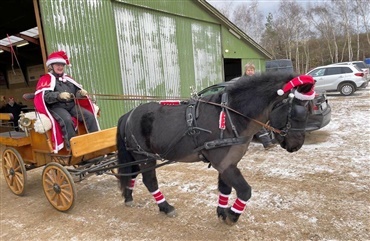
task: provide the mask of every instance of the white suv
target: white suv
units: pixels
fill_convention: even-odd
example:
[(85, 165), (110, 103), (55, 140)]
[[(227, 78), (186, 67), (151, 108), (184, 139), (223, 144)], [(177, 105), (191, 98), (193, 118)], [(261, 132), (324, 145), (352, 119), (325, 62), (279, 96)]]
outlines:
[(316, 81), (315, 90), (322, 91), (339, 91), (343, 95), (347, 96), (352, 94), (359, 88), (364, 88), (367, 86), (368, 82), (365, 77), (364, 72), (356, 66), (351, 64), (346, 65), (340, 64), (331, 64), (333, 65), (321, 66), (316, 68), (308, 72), (307, 74), (313, 77)]
[(343, 62), (333, 64), (335, 65), (354, 65), (356, 66), (363, 71), (365, 75), (365, 79), (370, 80), (370, 69), (366, 64), (364, 61), (353, 61), (351, 62)]

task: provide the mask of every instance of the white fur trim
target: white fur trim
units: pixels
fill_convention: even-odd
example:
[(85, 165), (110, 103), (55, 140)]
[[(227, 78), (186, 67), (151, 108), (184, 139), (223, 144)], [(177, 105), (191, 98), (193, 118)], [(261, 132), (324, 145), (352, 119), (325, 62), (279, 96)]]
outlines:
[(280, 96), (281, 96), (285, 93), (284, 92), (282, 89), (278, 89), (280, 90), (277, 90), (277, 94)]
[(313, 90), (313, 93), (309, 95), (305, 94), (303, 94), (299, 92), (296, 90), (295, 89), (294, 94), (297, 99), (304, 100), (313, 100), (315, 97), (315, 93)]
[(40, 113), (36, 116), (38, 117), (34, 124), (34, 130), (38, 133), (42, 134), (46, 132), (52, 128), (52, 125), (50, 119), (45, 115)]
[(97, 116), (100, 108), (94, 103), (92, 104), (94, 108), (94, 115)]
[(60, 63), (65, 64), (67, 63), (65, 59), (63, 58), (50, 58), (52, 59), (48, 59), (46, 62), (46, 66), (48, 66), (55, 63)]
[(28, 112), (24, 114), (24, 117), (29, 119), (32, 120), (36, 120), (37, 119), (36, 116), (36, 112)]

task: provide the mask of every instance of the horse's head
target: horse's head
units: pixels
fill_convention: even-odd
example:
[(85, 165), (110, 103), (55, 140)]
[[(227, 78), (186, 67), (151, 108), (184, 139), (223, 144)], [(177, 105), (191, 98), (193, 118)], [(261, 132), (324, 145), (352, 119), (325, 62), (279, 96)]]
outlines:
[(270, 125), (276, 129), (281, 131), (274, 136), (280, 145), (289, 152), (294, 152), (299, 150), (303, 145), (305, 138), (305, 129), (310, 110), (309, 100), (311, 100), (315, 97), (314, 86), (314, 81), (311, 76), (302, 75), (295, 78), (288, 82), (282, 89), (278, 90), (278, 95), (285, 96), (287, 97), (280, 102), (279, 102), (274, 106), (270, 115)]

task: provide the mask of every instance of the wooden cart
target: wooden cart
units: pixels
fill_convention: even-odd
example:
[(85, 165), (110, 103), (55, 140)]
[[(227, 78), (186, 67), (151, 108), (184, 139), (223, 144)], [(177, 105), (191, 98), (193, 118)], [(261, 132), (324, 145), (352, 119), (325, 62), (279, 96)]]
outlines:
[[(86, 134), (86, 130), (83, 124), (79, 124), (78, 129), (78, 135), (71, 139), (71, 151), (68, 151), (64, 148), (55, 155), (50, 144), (51, 131), (41, 134), (34, 131), (33, 126), (35, 120), (31, 120), (24, 132), (17, 132), (11, 129), (3, 130), (0, 134), (0, 144), (5, 148), (1, 155), (2, 161), (2, 169), (7, 184), (13, 193), (20, 196), (24, 194), (26, 190), (27, 178), (27, 171), (39, 167), (44, 166), (42, 174), (42, 184), (45, 195), (48, 200), (53, 207), (60, 211), (67, 211), (72, 209), (75, 203), (76, 197), (76, 192), (75, 183), (85, 178), (91, 174), (102, 174), (101, 168), (105, 169), (116, 164), (116, 127), (111, 128), (92, 133)], [(10, 120), (9, 114), (0, 114), (0, 121), (5, 122)]]

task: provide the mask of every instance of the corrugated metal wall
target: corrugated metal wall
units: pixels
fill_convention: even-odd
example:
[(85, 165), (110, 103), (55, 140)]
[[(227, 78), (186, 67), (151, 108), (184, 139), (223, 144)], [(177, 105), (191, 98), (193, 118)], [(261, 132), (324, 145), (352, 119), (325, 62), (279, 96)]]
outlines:
[[(111, 1), (103, 0), (81, 0), (77, 1), (47, 0), (39, 0), (43, 28), (48, 54), (57, 50), (65, 50), (68, 54), (70, 58), (72, 67), (66, 67), (66, 72), (76, 79), (79, 82), (91, 93), (118, 94), (122, 93), (119, 59), (117, 49), (116, 32), (114, 22)], [(100, 120), (101, 127), (105, 129), (112, 126), (115, 126), (119, 117), (125, 110), (122, 105), (122, 101), (101, 101), (97, 98), (97, 103), (101, 109), (102, 113)]]
[(222, 63), (220, 29), (218, 25), (203, 22), (147, 9), (144, 12), (142, 8), (116, 2), (114, 9), (117, 31), (117, 39), (120, 58), (123, 90), (125, 94), (135, 94), (155, 96), (171, 96), (190, 97), (190, 85), (199, 90), (209, 85), (222, 81)]
[[(39, 0), (44, 32), (48, 53), (57, 50), (66, 50), (71, 59), (72, 67), (66, 70), (91, 93), (190, 97), (190, 85), (198, 91), (209, 85), (223, 81), (223, 67), (221, 41), (221, 27), (215, 20), (195, 5), (193, 1), (171, 1), (166, 4), (156, 1), (163, 8), (171, 9), (175, 12), (151, 9), (113, 0), (85, 0), (73, 1), (51, 0)], [(114, 126), (121, 115), (130, 109), (138, 105), (138, 101), (101, 100), (97, 99), (97, 104), (102, 108), (102, 116), (100, 121), (102, 128)], [(197, 12), (197, 18), (186, 16), (186, 12)]]

